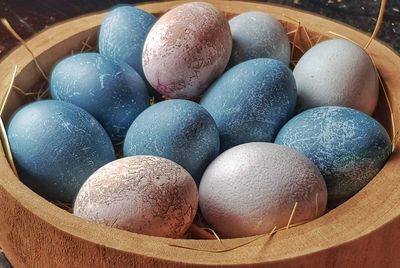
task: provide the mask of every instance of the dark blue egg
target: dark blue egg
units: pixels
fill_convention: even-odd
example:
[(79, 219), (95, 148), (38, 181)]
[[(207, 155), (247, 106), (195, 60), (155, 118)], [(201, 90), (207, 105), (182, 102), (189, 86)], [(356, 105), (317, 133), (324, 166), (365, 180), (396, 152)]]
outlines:
[(156, 21), (156, 17), (140, 9), (130, 6), (119, 6), (110, 11), (101, 24), (99, 36), (99, 49), (100, 53), (114, 59), (120, 60), (125, 62), (135, 69), (143, 78), (145, 78), (142, 65), (142, 53), (145, 40), (151, 28)]
[(150, 107), (137, 117), (129, 129), (124, 143), (123, 150), (124, 156), (143, 155), (151, 155), (163, 157), (171, 160), (181, 165), (199, 182), (202, 175), (207, 166), (219, 154), (219, 135), (216, 124), (208, 112), (202, 107), (195, 102), (184, 100), (166, 100)]
[(233, 67), (224, 74), (215, 82), (210, 87), (201, 100), (200, 104), (209, 111), (216, 123), (220, 132), (221, 150), (224, 151), (239, 144), (251, 142), (272, 142), (279, 130), (288, 119), (292, 116), (296, 103), (296, 86), (294, 78), (291, 71), (284, 64), (277, 60), (260, 58), (247, 61)]
[(84, 181), (99, 168), (115, 159), (115, 155), (112, 143), (104, 129), (89, 113), (74, 105), (54, 100), (46, 100), (32, 103), (19, 110), (12, 118), (8, 127), (7, 132), (10, 146), (20, 179), (34, 191), (48, 199), (71, 203), (74, 199)]
[(137, 116), (149, 106), (149, 96), (144, 82), (134, 69), (122, 62), (118, 62), (105, 57), (97, 53), (83, 53), (66, 58), (57, 64), (51, 75), (50, 86), (51, 94), (54, 99), (60, 100), (72, 103), (82, 108), (87, 111), (99, 121), (115, 143), (123, 140), (129, 127)]
[(331, 106), (325, 106), (308, 110), (291, 119), (280, 131), (276, 139), (276, 143), (285, 145), (302, 152), (315, 163), (320, 170), (326, 181), (328, 190), (328, 202), (330, 207), (334, 207), (342, 203), (358, 192), (376, 175), (383, 166), (391, 153), (391, 141), (385, 129), (373, 118), (361, 112), (350, 108)]

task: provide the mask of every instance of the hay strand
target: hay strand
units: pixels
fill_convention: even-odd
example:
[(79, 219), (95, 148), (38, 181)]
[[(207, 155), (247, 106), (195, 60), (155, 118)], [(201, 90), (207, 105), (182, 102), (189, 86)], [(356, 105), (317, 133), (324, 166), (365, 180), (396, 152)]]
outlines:
[(18, 67), (17, 65), (16, 65), (13, 72), (10, 82), (10, 84), (3, 99), (1, 103), (0, 110), (0, 116), (2, 116), (4, 110), (6, 105), (6, 103), (12, 90), (14, 83)]
[(33, 52), (26, 43), (21, 37), (12, 27), (7, 20), (8, 19), (2, 18), (1, 21), (4, 26), (13, 36), (15, 38), (22, 44), (31, 55), (36, 66), (39, 71), (46, 80), (49, 81), (49, 80), (42, 68), (40, 66)]
[(0, 136), (1, 142), (3, 146), (4, 152), (7, 159), (12, 170), (17, 177), (18, 177), (17, 171), (15, 166), (11, 150), (4, 124), (2, 119), (0, 116)]
[(381, 25), (382, 24), (385, 11), (386, 3), (387, 5), (387, 0), (382, 0), (381, 3), (380, 9), (376, 25), (375, 26), (374, 30), (369, 40), (365, 46), (364, 45), (364, 49), (368, 49), (369, 46), (376, 37), (378, 35)]
[(287, 224), (286, 229), (289, 229), (290, 226), (294, 215), (297, 207), (298, 206), (298, 202), (295, 202), (294, 206), (291, 213), (290, 217)]

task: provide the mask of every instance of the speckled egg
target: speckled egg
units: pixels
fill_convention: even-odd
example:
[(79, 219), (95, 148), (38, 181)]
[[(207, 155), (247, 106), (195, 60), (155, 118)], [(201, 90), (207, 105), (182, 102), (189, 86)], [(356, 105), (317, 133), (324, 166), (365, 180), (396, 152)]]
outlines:
[(198, 200), (198, 193), (196, 184), (188, 172), (178, 164), (164, 158), (152, 156), (134, 156), (116, 160), (108, 164), (97, 171), (87, 180), (80, 190), (74, 204), (74, 214), (85, 219), (102, 224), (133, 232), (149, 235), (176, 238), (182, 238), (190, 226), (197, 212)]
[(379, 171), (383, 166), (391, 153), (391, 141), (386, 131), (377, 121), (365, 114), (353, 109), (342, 107), (320, 107), (305, 111), (292, 119), (280, 130), (275, 142), (292, 148), (304, 153), (307, 157), (311, 159), (320, 170), (326, 181), (329, 195), (328, 202), (330, 207), (334, 207), (344, 202), (364, 187)]
[(288, 66), (290, 61), (290, 43), (286, 32), (281, 23), (276, 19), (267, 13), (254, 11), (255, 12), (245, 12), (233, 18), (229, 21), (233, 42), (232, 52), (230, 60), (229, 66), (233, 66), (247, 60), (258, 58), (270, 58), (279, 60)]
[(198, 96), (223, 72), (229, 60), (232, 46), (232, 38), (228, 23), (224, 15), (211, 4), (200, 2), (181, 4), (165, 14), (158, 20), (150, 31), (145, 42), (143, 53), (143, 67), (145, 75), (150, 84), (161, 94), (170, 98), (182, 98), (187, 99)]
[(20, 179), (25, 184), (34, 191), (44, 197), (51, 200), (57, 200), (68, 203), (72, 203), (79, 189), (87, 178), (100, 167), (116, 159), (112, 143), (104, 129), (89, 113), (74, 105), (54, 100), (46, 100), (32, 103), (17, 111), (10, 121), (7, 131), (10, 146)]
[(373, 113), (377, 103), (379, 92), (379, 83), (377, 73), (370, 57), (361, 47), (349, 41), (340, 39), (333, 39), (321, 43), (315, 46), (305, 53), (297, 64), (293, 72), (297, 83), (298, 97), (297, 110), (300, 112), (311, 108), (323, 106), (341, 106), (353, 108), (370, 115)]
[(212, 162), (203, 175), (199, 189), (199, 200), (200, 208), (205, 219), (218, 234), (225, 238), (232, 238), (263, 234), (269, 233), (275, 226), (279, 228), (287, 225), (296, 202), (298, 202), (291, 224), (312, 220), (324, 213), (327, 201), (327, 191), (323, 177), (315, 165), (302, 154), (285, 146), (261, 142), (257, 142), (239, 145), (223, 153)]
[(219, 153), (219, 135), (216, 124), (209, 113), (202, 107), (195, 102), (184, 100), (166, 100), (152, 106), (139, 115), (130, 127), (125, 140), (123, 148), (123, 152), (125, 156), (140, 155), (153, 155), (163, 157), (171, 160), (183, 166), (194, 178), (198, 182), (207, 166)]
[(123, 140), (128, 129), (134, 120), (149, 104), (149, 96), (144, 82), (134, 69), (122, 62), (118, 62), (105, 57), (97, 53), (83, 53), (68, 57), (64, 59), (56, 65), (51, 75), (50, 88), (52, 98), (72, 103), (82, 108), (87, 111), (99, 121), (111, 137), (112, 141), (117, 142)]
[(144, 78), (142, 63), (142, 55), (144, 43), (148, 33), (156, 21), (156, 17), (138, 8), (131, 6), (117, 6), (108, 13), (101, 25), (99, 33), (99, 52), (108, 57), (118, 60), (124, 61), (132, 67)]
[(247, 61), (235, 66), (222, 75), (207, 91), (201, 100), (200, 104), (212, 115), (218, 127), (220, 133), (221, 147), (222, 151), (243, 143), (259, 141), (270, 142), (274, 140), (276, 134), (286, 121), (292, 116), (296, 103), (296, 85), (291, 71), (284, 64), (277, 60), (260, 58)]

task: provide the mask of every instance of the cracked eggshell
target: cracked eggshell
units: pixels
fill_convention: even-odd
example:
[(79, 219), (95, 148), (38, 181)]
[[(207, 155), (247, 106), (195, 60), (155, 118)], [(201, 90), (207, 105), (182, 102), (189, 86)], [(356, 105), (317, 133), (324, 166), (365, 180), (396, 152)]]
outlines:
[(264, 12), (254, 12), (245, 12), (233, 18), (229, 21), (233, 42), (232, 52), (230, 60), (229, 66), (233, 66), (250, 59), (261, 58), (270, 58), (278, 60), (288, 66), (290, 61), (290, 43), (286, 32), (281, 23), (272, 16)]
[(188, 172), (178, 164), (164, 158), (153, 156), (134, 156), (116, 160), (108, 164), (97, 171), (87, 180), (80, 190), (74, 204), (74, 214), (87, 220), (129, 231), (149, 235), (176, 238), (182, 238), (192, 223), (197, 211), (198, 201), (198, 193), (196, 184)]
[(34, 191), (47, 199), (70, 203), (72, 203), (81, 186), (88, 177), (99, 168), (115, 159), (114, 148), (106, 132), (98, 122), (88, 113), (82, 109), (69, 103), (53, 100), (46, 100), (31, 103), (23, 107), (12, 117), (7, 130), (9, 142), (19, 176), (22, 182)]
[(205, 219), (218, 234), (225, 238), (232, 238), (263, 234), (269, 233), (275, 226), (278, 228), (286, 226), (296, 201), (298, 205), (291, 224), (311, 220), (323, 214), (327, 203), (327, 192), (325, 183), (321, 174), (315, 165), (301, 153), (287, 147), (270, 143), (255, 142), (240, 145), (232, 148), (223, 153), (211, 163), (203, 175), (199, 189), (199, 202), (201, 211)]
[(193, 2), (180, 5), (163, 15), (154, 25), (150, 31), (145, 42), (143, 53), (143, 67), (145, 75), (149, 83), (161, 94), (170, 98), (180, 98), (189, 99), (200, 95), (224, 70), (229, 60), (232, 46), (232, 39), (230, 29), (227, 20), (223, 14), (211, 4), (200, 2)]
[(296, 84), (291, 70), (281, 62), (273, 59), (260, 58), (246, 61), (233, 67), (223, 74), (218, 80), (213, 83), (201, 99), (200, 103), (211, 115), (214, 119), (218, 127), (220, 133), (221, 147), (222, 152), (232, 147), (243, 143), (252, 142), (272, 142), (279, 130), (291, 117), (294, 111), (296, 103)]
[(334, 39), (322, 42), (308, 50), (301, 58), (297, 64), (293, 72), (297, 84), (298, 96), (297, 110), (300, 112), (311, 108), (323, 106), (342, 106), (356, 109), (370, 115), (374, 112), (378, 100), (379, 92), (379, 82), (377, 73), (370, 57), (362, 48), (350, 41), (339, 39)]
[(118, 142), (124, 139), (126, 133), (129, 127), (137, 116), (145, 109), (149, 106), (149, 97), (146, 86), (143, 80), (135, 70), (125, 63), (115, 61), (97, 53), (82, 53), (65, 58), (57, 64), (52, 72), (50, 82), (50, 89), (52, 98), (72, 103), (82, 108), (87, 111), (99, 121), (108, 133), (114, 142)]
[(119, 6), (111, 10), (107, 15), (101, 25), (99, 33), (99, 49), (100, 53), (108, 57), (126, 62), (140, 74), (143, 79), (145, 79), (142, 64), (142, 55), (144, 43), (148, 33), (156, 21), (156, 17), (150, 14), (145, 11), (135, 7), (129, 5), (125, 6)]
[(354, 109), (343, 107), (318, 107), (304, 112), (294, 117), (281, 129), (276, 138), (275, 142), (290, 147), (303, 153), (319, 168), (326, 181), (329, 196), (328, 197), (329, 207), (336, 207), (361, 190), (379, 171), (383, 166), (391, 153), (391, 142), (387, 132), (375, 119)]

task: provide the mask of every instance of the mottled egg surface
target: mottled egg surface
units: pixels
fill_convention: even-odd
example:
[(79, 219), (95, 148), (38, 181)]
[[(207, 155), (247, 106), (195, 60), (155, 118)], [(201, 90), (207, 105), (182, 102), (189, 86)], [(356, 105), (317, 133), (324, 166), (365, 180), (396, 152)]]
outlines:
[(98, 45), (100, 53), (108, 57), (118, 60), (124, 61), (136, 70), (140, 74), (143, 79), (145, 78), (142, 65), (142, 55), (144, 43), (148, 33), (156, 21), (156, 17), (138, 8), (131, 6), (118, 6), (109, 12), (103, 21), (100, 28)]
[(219, 136), (216, 124), (208, 112), (198, 104), (194, 102), (186, 100), (166, 100), (152, 106), (139, 115), (130, 128), (126, 137), (123, 148), (123, 152), (125, 156), (140, 155), (151, 155), (160, 156), (171, 160), (183, 166), (189, 172), (198, 183), (207, 165), (219, 154)]
[(79, 189), (87, 178), (100, 167), (115, 159), (115, 154), (111, 141), (102, 127), (89, 113), (74, 105), (54, 100), (47, 100), (34, 102), (20, 109), (12, 118), (7, 130), (9, 142), (19, 177), (27, 186), (45, 198), (68, 203), (72, 203)]
[(201, 100), (200, 104), (211, 114), (217, 124), (220, 135), (221, 145), (221, 152), (232, 147), (243, 143), (259, 141), (272, 142), (279, 130), (292, 115), (296, 104), (296, 85), (291, 71), (284, 64), (279, 61), (271, 59), (254, 59), (242, 63), (232, 68), (225, 73), (215, 82), (211, 86), (207, 91)]
[(313, 47), (303, 55), (297, 64), (293, 72), (297, 84), (298, 96), (297, 110), (300, 112), (311, 108), (323, 106), (341, 106), (353, 108), (370, 115), (374, 112), (377, 102), (379, 94), (379, 85), (378, 76), (372, 61), (368, 54), (360, 47), (350, 41), (339, 39), (333, 39), (321, 43)]
[(87, 180), (80, 190), (74, 204), (74, 214), (88, 220), (129, 231), (149, 235), (176, 238), (182, 238), (190, 226), (197, 212), (198, 200), (198, 193), (196, 184), (188, 172), (178, 164), (164, 158), (152, 156), (134, 156), (116, 160), (108, 164), (97, 171)]
[(200, 95), (224, 70), (228, 62), (231, 53), (232, 41), (231, 34), (227, 20), (223, 14), (211, 4), (198, 2), (193, 2), (180, 5), (164, 14), (155, 24), (149, 33), (145, 42), (143, 53), (143, 66), (145, 75), (149, 83), (161, 94), (170, 98), (180, 98), (189, 99)]
[(305, 111), (292, 119), (280, 130), (275, 142), (284, 145), (302, 152), (315, 163), (324, 177), (327, 184), (329, 197), (329, 206), (334, 207), (344, 202), (363, 188), (379, 171), (383, 166), (391, 153), (391, 141), (386, 131), (377, 121), (365, 114), (353, 109), (342, 107), (320, 107)]
[(229, 66), (233, 66), (247, 60), (258, 58), (270, 58), (278, 60), (288, 66), (290, 61), (290, 43), (286, 31), (278, 20), (266, 13), (254, 11), (252, 12), (245, 12), (233, 18), (229, 21), (233, 42), (232, 52), (229, 64)]
[(135, 70), (125, 63), (112, 60), (97, 53), (83, 53), (68, 57), (64, 59), (56, 65), (51, 75), (50, 88), (52, 98), (72, 103), (82, 108), (87, 111), (99, 121), (108, 133), (113, 141), (116, 142), (123, 140), (128, 129), (134, 120), (149, 104), (149, 96), (143, 79), (137, 74)]
[(310, 220), (318, 217), (324, 213), (327, 200), (327, 191), (323, 177), (315, 165), (301, 153), (287, 147), (270, 143), (256, 142), (239, 145), (230, 149), (220, 155), (212, 162), (203, 175), (199, 189), (199, 202), (201, 211), (205, 219), (218, 234), (225, 238), (232, 238), (263, 234), (269, 233), (275, 226), (278, 228), (286, 226), (289, 221), (290, 216), (296, 202), (298, 204), (291, 222), (292, 224)]

